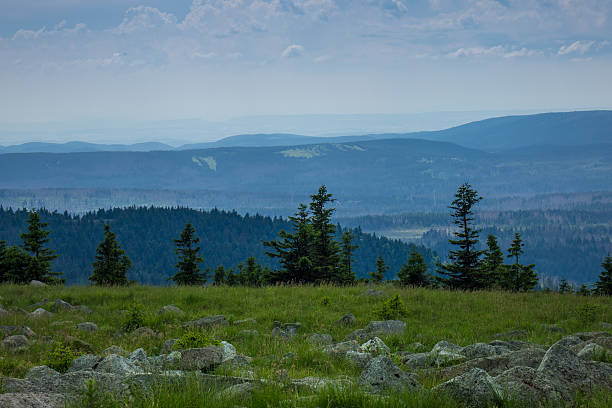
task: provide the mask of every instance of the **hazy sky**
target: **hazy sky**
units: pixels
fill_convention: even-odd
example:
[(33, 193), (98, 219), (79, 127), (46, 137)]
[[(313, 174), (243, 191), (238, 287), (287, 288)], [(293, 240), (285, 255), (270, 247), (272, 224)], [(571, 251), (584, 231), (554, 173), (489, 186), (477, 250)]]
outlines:
[(541, 109), (552, 110), (612, 106), (612, 0), (192, 0), (0, 0), (0, 123), (84, 119), (162, 119), (195, 117), (213, 120), (246, 115), (325, 113), (399, 113), (440, 111)]

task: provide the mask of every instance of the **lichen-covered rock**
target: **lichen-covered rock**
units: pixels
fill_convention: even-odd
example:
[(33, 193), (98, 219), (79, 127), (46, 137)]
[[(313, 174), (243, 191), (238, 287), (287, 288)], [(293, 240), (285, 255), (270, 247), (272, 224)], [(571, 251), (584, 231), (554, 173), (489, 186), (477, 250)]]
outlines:
[(494, 378), (496, 383), (501, 387), (503, 399), (515, 401), (527, 406), (535, 406), (546, 401), (547, 396), (544, 391), (535, 385), (536, 369), (530, 367), (520, 366), (516, 366), (505, 371)]
[(179, 369), (184, 370), (197, 370), (206, 371), (214, 369), (217, 366), (222, 363), (223, 355), (221, 348), (216, 346), (208, 346), (203, 348), (194, 348), (181, 351), (181, 361), (179, 365)]
[(312, 344), (323, 345), (327, 345), (332, 343), (333, 341), (332, 336), (328, 334), (320, 334), (314, 333), (306, 339), (306, 341)]
[(323, 347), (323, 351), (330, 354), (334, 356), (342, 356), (348, 351), (358, 351), (360, 347), (356, 340), (347, 341), (338, 343), (331, 344)]
[(231, 344), (225, 341), (221, 341), (220, 347), (222, 352), (222, 362), (225, 362), (231, 360), (235, 357), (236, 357), (236, 348)]
[(207, 329), (214, 326), (224, 326), (228, 325), (228, 321), (224, 315), (217, 315), (211, 316), (203, 317), (199, 319), (185, 323), (184, 326), (187, 327), (199, 327), (197, 328)]
[(98, 363), (95, 369), (97, 371), (104, 372), (117, 375), (124, 376), (143, 371), (133, 363), (134, 362), (124, 357), (112, 354), (111, 354)]
[(373, 357), (371, 353), (365, 352), (361, 352), (349, 350), (345, 354), (345, 358), (350, 361), (357, 366), (364, 369)]
[(23, 335), (13, 335), (3, 339), (0, 343), (1, 348), (12, 350), (17, 350), (22, 349), (28, 347), (29, 343), (27, 338)]
[(162, 353), (166, 354), (172, 352), (173, 349), (175, 344), (178, 339), (170, 339), (165, 341), (162, 347)]
[(37, 308), (37, 309), (30, 313), (30, 316), (34, 318), (51, 318), (53, 317), (53, 313), (41, 308)]
[(443, 351), (450, 353), (458, 354), (462, 354), (463, 347), (454, 344), (444, 340), (437, 342), (434, 346), (431, 351), (433, 353), (439, 353)]
[(47, 286), (47, 284), (43, 282), (36, 280), (31, 280), (30, 282), (30, 286), (38, 287), (42, 287)]
[(407, 327), (405, 322), (396, 320), (388, 320), (386, 321), (372, 321), (363, 329), (368, 333), (374, 336), (384, 336), (398, 334), (403, 334)]
[(20, 334), (25, 336), (29, 338), (35, 337), (37, 335), (36, 334), (32, 329), (27, 326), (22, 325), (20, 326), (0, 326), (0, 332), (2, 332), (6, 335), (11, 335)]
[(389, 355), (390, 351), (389, 347), (378, 337), (374, 337), (374, 338), (368, 341), (360, 346), (360, 351), (374, 355), (378, 355), (382, 354)]
[(149, 338), (153, 338), (158, 336), (158, 333), (148, 327), (139, 327), (134, 330), (130, 333), (132, 337)]
[(55, 312), (66, 311), (71, 311), (75, 309), (75, 307), (70, 304), (71, 303), (66, 302), (61, 299), (56, 299), (52, 307), (52, 308)]
[(55, 370), (45, 365), (41, 366), (37, 366), (33, 367), (25, 374), (24, 379), (29, 380), (39, 379), (44, 377), (55, 376), (60, 376), (61, 374)]
[(158, 312), (158, 314), (166, 314), (164, 313), (176, 314), (181, 315), (185, 313), (182, 310), (176, 306), (171, 304), (172, 305), (167, 305), (162, 307)]
[(487, 374), (483, 369), (475, 368), (467, 372), (435, 387), (433, 392), (447, 395), (455, 400), (461, 401), (470, 407), (481, 408), (487, 407), (498, 401), (503, 394), (502, 390), (492, 377)]
[(410, 354), (402, 356), (402, 362), (407, 368), (414, 369), (430, 367), (434, 364), (435, 358), (428, 352), (424, 353), (420, 353)]
[(76, 327), (79, 331), (80, 330), (91, 332), (94, 332), (98, 330), (98, 326), (95, 323), (91, 322), (83, 322), (78, 324), (77, 323)]
[(85, 354), (80, 356), (73, 360), (70, 366), (67, 371), (68, 372), (94, 370), (98, 363), (103, 360), (103, 357), (90, 354)]
[(109, 346), (109, 347), (102, 351), (102, 356), (107, 356), (111, 354), (121, 355), (125, 355), (127, 353), (126, 352), (122, 347), (114, 345)]
[(66, 402), (64, 395), (53, 393), (30, 392), (28, 393), (10, 393), (0, 394), (0, 407), (5, 408), (63, 408)]
[(606, 352), (605, 348), (595, 343), (587, 343), (577, 354), (578, 357), (585, 360), (594, 360), (595, 356), (601, 355)]
[(247, 318), (243, 319), (234, 321), (233, 325), (243, 325), (256, 324), (256, 319), (252, 318)]
[(391, 359), (385, 355), (381, 355), (371, 360), (361, 374), (359, 378), (359, 385), (374, 393), (379, 393), (390, 390), (413, 389), (411, 390), (421, 389), (422, 387), (412, 375), (408, 374), (395, 365)]
[(460, 354), (464, 355), (468, 360), (493, 356), (498, 355), (506, 354), (512, 352), (511, 348), (501, 345), (494, 345), (483, 343), (474, 343), (476, 344), (469, 345), (463, 348)]
[(138, 348), (131, 353), (128, 358), (131, 362), (135, 364), (140, 366), (145, 365), (148, 363), (146, 352), (142, 348)]
[(337, 322), (337, 324), (345, 326), (352, 326), (356, 321), (356, 320), (355, 316), (351, 313), (349, 313), (340, 318)]
[(223, 401), (230, 399), (245, 399), (251, 396), (255, 389), (255, 384), (248, 382), (236, 384), (229, 387), (219, 392), (218, 395)]
[(482, 358), (474, 359), (455, 366), (443, 369), (441, 374), (447, 377), (454, 377), (465, 373), (475, 368), (479, 368), (485, 371), (492, 376), (499, 375), (510, 368), (518, 366), (529, 367), (536, 369), (544, 357), (545, 351), (538, 348), (532, 348), (528, 349), (524, 349), (509, 353), (500, 355)]

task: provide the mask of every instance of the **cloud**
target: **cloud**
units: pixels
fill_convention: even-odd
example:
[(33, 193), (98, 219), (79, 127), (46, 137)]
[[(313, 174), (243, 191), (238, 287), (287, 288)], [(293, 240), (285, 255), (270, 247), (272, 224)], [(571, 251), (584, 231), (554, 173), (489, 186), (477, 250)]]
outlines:
[(474, 47), (460, 48), (446, 55), (451, 58), (470, 57), (490, 56), (507, 58), (526, 57), (541, 55), (541, 51), (524, 48), (510, 48), (506, 46), (497, 45), (490, 47)]
[(331, 59), (331, 56), (327, 55), (323, 55), (316, 57), (314, 60), (315, 63), (320, 63), (325, 62)]
[(61, 33), (70, 34), (76, 33), (82, 31), (86, 29), (86, 25), (82, 23), (75, 24), (74, 28), (65, 28), (67, 23), (64, 19), (57, 24), (51, 30), (47, 30), (45, 26), (38, 30), (32, 30), (20, 29), (13, 35), (12, 40), (35, 40), (43, 37), (57, 34)]
[(20, 29), (16, 32), (12, 38), (13, 40), (17, 40), (21, 39), (28, 40), (37, 39), (46, 32), (46, 27), (42, 27), (41, 29), (36, 31), (34, 30), (30, 30)]
[(125, 13), (123, 20), (120, 25), (113, 30), (112, 31), (119, 34), (129, 34), (137, 31), (151, 29), (170, 24), (175, 24), (177, 20), (174, 14), (162, 12), (157, 8), (145, 6), (139, 6), (137, 7), (129, 8)]
[(302, 55), (304, 51), (304, 47), (300, 45), (294, 44), (289, 46), (282, 52), (281, 56), (284, 58), (289, 58), (298, 57)]
[(565, 55), (573, 53), (583, 54), (590, 50), (590, 48), (596, 43), (593, 41), (576, 41), (568, 46), (564, 45), (561, 46), (556, 55)]

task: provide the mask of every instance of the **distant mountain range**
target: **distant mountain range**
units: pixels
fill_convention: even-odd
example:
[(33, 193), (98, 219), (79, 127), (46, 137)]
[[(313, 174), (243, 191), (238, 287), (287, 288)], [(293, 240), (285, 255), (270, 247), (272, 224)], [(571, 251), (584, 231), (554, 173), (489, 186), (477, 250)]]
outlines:
[(219, 147), (264, 147), (304, 145), (328, 143), (345, 143), (389, 139), (420, 139), (449, 142), (490, 152), (495, 152), (536, 145), (555, 145), (568, 146), (612, 143), (612, 111), (594, 111), (564, 112), (516, 116), (508, 116), (477, 121), (443, 130), (406, 133), (392, 133), (323, 137), (308, 136), (282, 133), (278, 134), (246, 134), (227, 137), (214, 142), (186, 144), (179, 147), (173, 147), (164, 143), (152, 142), (128, 145), (116, 144), (98, 144), (82, 142), (54, 143), (33, 142), (4, 147), (0, 147), (0, 153), (30, 153), (37, 152), (62, 153), (112, 151), (169, 151), (203, 149)]

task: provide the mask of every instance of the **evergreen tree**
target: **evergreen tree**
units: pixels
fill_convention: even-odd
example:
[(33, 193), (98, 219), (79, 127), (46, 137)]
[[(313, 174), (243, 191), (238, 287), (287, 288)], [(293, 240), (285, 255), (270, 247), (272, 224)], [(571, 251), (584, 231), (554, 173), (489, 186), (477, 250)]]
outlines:
[(59, 278), (61, 273), (51, 271), (51, 262), (59, 256), (52, 250), (44, 246), (49, 242), (48, 236), (50, 232), (44, 229), (48, 226), (48, 223), (41, 222), (39, 214), (35, 211), (30, 211), (27, 223), (27, 232), (20, 235), (23, 241), (23, 248), (31, 254), (31, 258), (27, 273), (27, 280), (37, 280), (48, 283), (63, 283), (63, 280)]
[(226, 281), (226, 273), (225, 269), (223, 265), (219, 265), (214, 271), (214, 275), (213, 282), (214, 285), (223, 285)]
[(601, 265), (604, 269), (599, 276), (599, 280), (595, 283), (595, 287), (594, 292), (600, 295), (604, 295), (608, 296), (612, 295), (612, 257), (608, 254), (604, 261)]
[(332, 194), (328, 193), (325, 185), (322, 185), (316, 194), (311, 195), (311, 201), (310, 205), (312, 230), (314, 236), (311, 260), (315, 270), (317, 282), (332, 282), (338, 280), (338, 269), (340, 258), (338, 244), (334, 238), (336, 227), (331, 221), (331, 217), (335, 210), (334, 208), (325, 208), (328, 204), (333, 202)]
[(351, 230), (346, 230), (342, 233), (341, 242), (341, 255), (340, 278), (338, 283), (347, 284), (351, 284), (356, 281), (356, 277), (352, 267), (353, 262), (353, 251), (359, 248), (359, 246), (352, 243), (355, 238)]
[(424, 286), (428, 286), (429, 282), (427, 274), (428, 267), (422, 255), (417, 251), (413, 249), (407, 262), (403, 265), (398, 274), (398, 277), (402, 285), (423, 287)]
[(442, 275), (448, 277), (444, 279), (444, 284), (451, 288), (470, 290), (482, 287), (482, 285), (478, 278), (480, 258), (482, 251), (475, 250), (478, 242), (478, 231), (470, 226), (473, 219), (472, 207), (482, 199), (475, 190), (472, 189), (469, 183), (465, 183), (460, 186), (450, 207), (454, 211), (450, 214), (454, 219), (454, 224), (459, 227), (459, 231), (453, 233), (458, 239), (450, 239), (449, 243), (458, 247), (459, 249), (449, 251), (449, 258), (451, 262), (443, 264), (437, 264), (438, 272)]
[(229, 286), (235, 286), (239, 285), (239, 281), (238, 276), (233, 269), (230, 269), (227, 273), (225, 283)]
[(507, 279), (507, 273), (508, 269), (504, 264), (504, 256), (502, 251), (495, 236), (490, 233), (487, 238), (487, 249), (484, 254), (480, 267), (479, 280), (482, 288), (490, 288), (496, 286), (503, 287), (504, 283)]
[(272, 258), (278, 258), (282, 268), (271, 275), (272, 282), (313, 283), (317, 278), (312, 267), (312, 260), (311, 262), (314, 236), (309, 216), (308, 207), (304, 204), (300, 204), (298, 210), (294, 216), (289, 217), (292, 227), (292, 232), (287, 232), (283, 230), (279, 232), (279, 239), (272, 241), (267, 241), (263, 242), (264, 246), (271, 248), (271, 251), (266, 251), (266, 254)]
[(372, 282), (378, 283), (383, 281), (384, 280), (384, 276), (387, 271), (390, 267), (386, 265), (386, 263), (383, 257), (379, 254), (378, 258), (376, 260), (376, 271), (374, 272), (370, 272), (370, 274)]
[(6, 241), (0, 241), (0, 283), (4, 282), (17, 283), (25, 283), (29, 282), (28, 277), (28, 272), (31, 262), (31, 257), (16, 246), (6, 246)]
[(563, 294), (573, 293), (573, 288), (569, 284), (566, 279), (567, 278), (563, 277), (560, 282), (558, 289), (558, 293)]
[(205, 260), (198, 254), (201, 248), (197, 245), (200, 240), (195, 235), (195, 228), (188, 222), (181, 233), (180, 238), (174, 240), (175, 246), (175, 252), (178, 258), (177, 264), (175, 266), (179, 269), (171, 279), (178, 285), (200, 285), (206, 282), (207, 278), (206, 273), (201, 272), (198, 264), (202, 263)]
[(534, 270), (535, 264), (525, 265), (520, 264), (519, 258), (524, 252), (523, 250), (524, 244), (519, 233), (515, 233), (515, 238), (512, 243), (510, 248), (508, 250), (507, 258), (514, 258), (515, 262), (509, 266), (509, 274), (511, 278), (511, 284), (508, 289), (516, 291), (527, 291), (533, 289), (538, 281), (537, 275)]
[(255, 257), (249, 257), (244, 264), (242, 263), (238, 265), (238, 280), (240, 285), (247, 286), (262, 286), (265, 282), (264, 270), (261, 265), (257, 262)]
[(587, 286), (584, 284), (582, 284), (578, 289), (576, 292), (577, 295), (582, 296), (590, 296), (591, 293)]
[(98, 285), (125, 285), (128, 283), (127, 276), (127, 272), (131, 266), (131, 262), (124, 250), (120, 248), (115, 235), (110, 229), (110, 225), (106, 224), (104, 227), (104, 240), (97, 246), (95, 259), (93, 263), (93, 273), (89, 278), (92, 283)]

